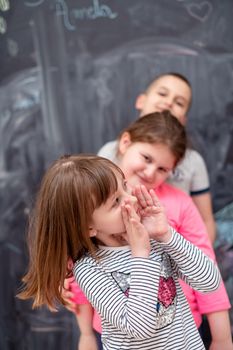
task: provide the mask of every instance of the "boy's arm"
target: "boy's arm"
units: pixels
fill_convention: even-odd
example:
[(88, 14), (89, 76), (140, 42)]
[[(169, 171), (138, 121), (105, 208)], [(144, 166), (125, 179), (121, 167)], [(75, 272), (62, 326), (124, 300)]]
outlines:
[(212, 339), (211, 344), (209, 348), (209, 350), (231, 350), (233, 349), (232, 338), (231, 329), (230, 325), (229, 314), (227, 310), (223, 310), (225, 311), (222, 311), (210, 313), (206, 315), (208, 320), (209, 325)]
[(213, 213), (212, 206), (211, 195), (210, 192), (206, 193), (191, 196), (194, 203), (198, 209), (204, 222), (206, 226), (209, 237), (212, 244), (214, 244), (216, 237), (216, 226)]

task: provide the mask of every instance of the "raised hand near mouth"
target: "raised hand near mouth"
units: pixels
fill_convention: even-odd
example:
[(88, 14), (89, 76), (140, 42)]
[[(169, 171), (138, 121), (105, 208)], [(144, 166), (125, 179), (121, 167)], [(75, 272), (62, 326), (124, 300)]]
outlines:
[(170, 240), (172, 236), (165, 212), (165, 210), (159, 201), (153, 189), (148, 191), (144, 185), (139, 185), (133, 190), (133, 194), (137, 199), (139, 210), (139, 214), (141, 219), (141, 223), (143, 224), (147, 231), (150, 237), (158, 241), (158, 242), (162, 242), (166, 243)]
[(140, 217), (136, 213), (134, 205), (130, 202), (126, 201), (126, 202), (122, 204), (122, 215), (124, 223), (126, 230), (125, 238), (129, 244), (131, 248), (133, 258), (134, 257), (139, 257), (148, 258), (150, 254), (151, 247), (150, 246), (150, 238), (148, 233), (145, 227), (140, 221)]

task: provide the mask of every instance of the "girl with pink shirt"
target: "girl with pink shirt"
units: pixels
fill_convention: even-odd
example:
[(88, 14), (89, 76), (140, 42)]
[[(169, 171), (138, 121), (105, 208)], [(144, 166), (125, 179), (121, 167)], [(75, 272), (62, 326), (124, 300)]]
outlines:
[[(169, 224), (186, 239), (198, 247), (214, 260), (215, 255), (204, 224), (199, 212), (190, 197), (182, 191), (165, 182), (170, 173), (182, 158), (186, 148), (186, 136), (184, 128), (176, 118), (167, 111), (152, 113), (141, 118), (134, 122), (120, 134), (114, 158), (114, 162), (123, 170), (129, 186), (133, 188), (138, 185), (143, 185), (148, 189), (154, 189), (157, 196), (165, 209)], [(182, 288), (188, 300), (194, 319), (199, 329), (202, 321), (202, 315), (206, 313), (212, 337), (211, 350), (233, 350), (228, 310), (231, 306), (223, 282), (217, 291), (209, 294), (203, 294), (195, 291), (181, 281)], [(94, 336), (90, 342), (92, 331), (89, 320), (92, 320), (92, 309), (75, 282), (70, 279), (68, 285), (67, 296), (73, 296), (68, 309), (75, 311), (81, 334), (79, 350), (97, 349)], [(101, 331), (101, 322), (94, 310), (93, 327), (99, 334)]]

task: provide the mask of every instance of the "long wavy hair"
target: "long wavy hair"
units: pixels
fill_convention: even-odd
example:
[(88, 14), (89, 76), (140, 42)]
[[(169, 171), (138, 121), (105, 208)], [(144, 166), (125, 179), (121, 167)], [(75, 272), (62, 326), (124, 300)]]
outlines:
[(117, 184), (116, 173), (124, 176), (121, 170), (113, 163), (107, 159), (92, 155), (83, 154), (79, 155), (65, 156), (55, 161), (45, 174), (37, 197), (35, 208), (31, 215), (29, 234), (28, 238), (30, 255), (30, 260), (28, 272), (23, 279), (24, 285), (22, 290), (18, 295), (19, 298), (24, 299), (33, 298), (33, 308), (46, 304), (51, 310), (56, 309), (57, 302), (65, 304), (62, 295), (62, 289), (65, 279), (69, 273), (68, 266), (69, 258), (74, 262), (88, 252), (95, 257), (95, 252), (97, 247), (95, 238), (90, 238), (89, 231), (92, 220), (93, 211), (106, 201), (113, 192), (117, 191)]

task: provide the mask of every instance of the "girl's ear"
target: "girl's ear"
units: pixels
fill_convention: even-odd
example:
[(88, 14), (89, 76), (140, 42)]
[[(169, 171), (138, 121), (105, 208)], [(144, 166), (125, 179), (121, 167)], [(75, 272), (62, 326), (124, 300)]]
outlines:
[(97, 230), (93, 228), (90, 227), (89, 230), (89, 236), (91, 237), (95, 237), (97, 234)]
[(142, 111), (143, 110), (146, 98), (146, 94), (140, 94), (136, 99), (135, 104), (135, 108), (140, 111)]
[(131, 145), (131, 141), (130, 134), (128, 132), (124, 132), (121, 136), (119, 142), (118, 152), (122, 155), (126, 152), (127, 148)]

